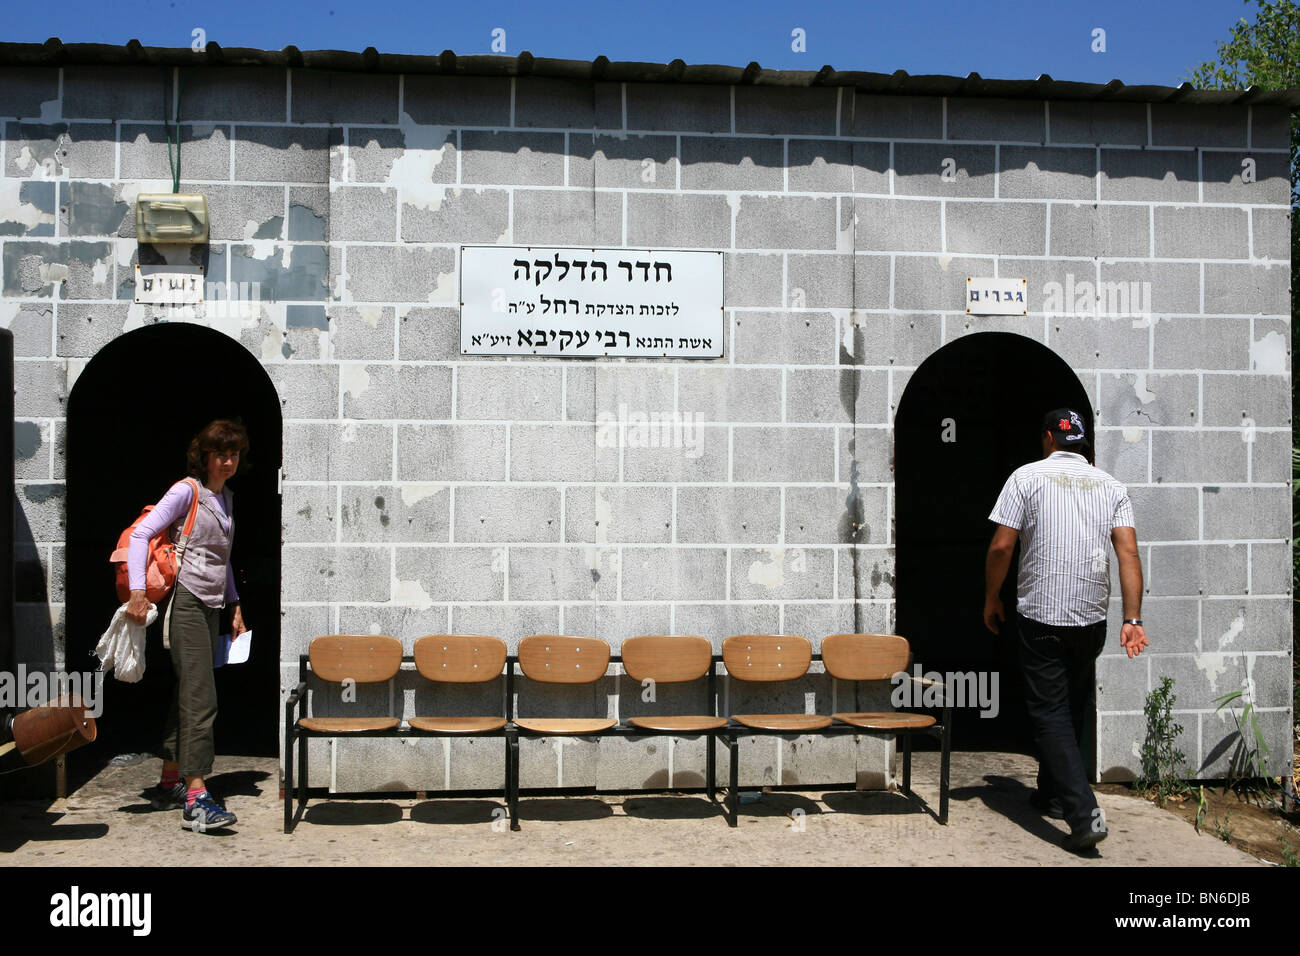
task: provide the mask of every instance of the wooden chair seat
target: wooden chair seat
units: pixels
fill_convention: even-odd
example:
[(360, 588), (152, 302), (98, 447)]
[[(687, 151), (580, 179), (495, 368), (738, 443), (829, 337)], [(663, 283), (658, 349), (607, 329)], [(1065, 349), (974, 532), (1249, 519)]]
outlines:
[(881, 713), (836, 713), (833, 718), (849, 725), (870, 729), (891, 730), (905, 729), (921, 729), (935, 725), (936, 720), (933, 716), (900, 712), (885, 712)]
[(400, 722), (399, 718), (389, 717), (349, 718), (307, 717), (299, 720), (298, 726), (308, 731), (334, 734), (389, 730), (397, 727)]
[(643, 716), (629, 718), (628, 723), (634, 727), (657, 731), (669, 731), (686, 733), (699, 732), (720, 729), (728, 724), (726, 718), (702, 716)]
[(731, 719), (747, 727), (754, 729), (781, 732), (795, 732), (799, 733), (823, 729), (832, 723), (830, 716), (818, 715), (777, 714), (773, 715), (755, 714), (753, 715), (732, 715)]
[(411, 717), (408, 722), (414, 730), (443, 734), (469, 734), (490, 733), (504, 728), (507, 722), (504, 717)]
[(588, 718), (516, 718), (514, 722), (517, 727), (531, 733), (551, 735), (578, 735), (599, 733), (614, 727), (618, 721), (611, 719)]

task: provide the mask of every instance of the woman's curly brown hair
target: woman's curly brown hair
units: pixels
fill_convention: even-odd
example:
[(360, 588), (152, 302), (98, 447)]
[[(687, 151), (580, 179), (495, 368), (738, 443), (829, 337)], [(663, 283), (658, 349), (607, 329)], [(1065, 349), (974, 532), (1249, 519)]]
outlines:
[(187, 453), (188, 474), (203, 481), (207, 478), (207, 463), (208, 455), (213, 452), (227, 452), (241, 454), (241, 460), (236, 475), (244, 471), (245, 461), (242, 454), (250, 448), (247, 433), (242, 424), (228, 420), (214, 420), (202, 429), (190, 442)]

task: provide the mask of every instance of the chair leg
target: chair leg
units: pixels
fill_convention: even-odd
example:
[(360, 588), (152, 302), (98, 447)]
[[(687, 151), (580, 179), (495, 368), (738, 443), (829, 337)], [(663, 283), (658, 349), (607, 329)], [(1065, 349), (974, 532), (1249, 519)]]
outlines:
[(510, 750), (511, 778), (511, 786), (509, 802), (510, 825), (511, 831), (519, 831), (518, 814), (519, 779), (519, 745), (517, 735), (509, 735), (508, 744)]
[(738, 783), (738, 738), (734, 736), (728, 739), (730, 760), (730, 786), (728, 796), (729, 805), (728, 810), (728, 824), (733, 828), (738, 827), (738, 806), (739, 802)]
[(941, 747), (940, 810), (939, 822), (945, 826), (948, 821), (948, 813), (950, 778), (950, 720), (944, 726), (941, 736)]
[(709, 733), (707, 744), (707, 758), (706, 781), (708, 798), (712, 802), (716, 800), (716, 733)]
[(305, 812), (308, 799), (308, 783), (309, 779), (308, 770), (309, 749), (308, 745), (309, 741), (306, 735), (300, 735), (298, 743), (299, 749), (299, 810)]
[(286, 835), (291, 832), (292, 826), (294, 787), (294, 759), (292, 734), (293, 728), (286, 723), (285, 731), (284, 752), (285, 766), (284, 789), (284, 814), (283, 831)]
[(903, 792), (911, 794), (911, 734), (905, 732), (900, 735), (903, 744), (904, 760), (904, 769)]

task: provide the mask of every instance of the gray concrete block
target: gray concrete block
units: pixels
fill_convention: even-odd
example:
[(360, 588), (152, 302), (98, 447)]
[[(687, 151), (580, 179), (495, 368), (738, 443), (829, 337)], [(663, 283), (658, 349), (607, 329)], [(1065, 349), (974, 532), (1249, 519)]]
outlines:
[(835, 429), (819, 427), (784, 427), (749, 426), (734, 428), (734, 480), (772, 482), (823, 482), (833, 480)]
[(864, 484), (875, 483), (893, 483), (893, 438), (889, 427), (864, 426), (860, 423), (852, 429), (842, 429), (837, 439), (841, 442), (839, 473), (836, 480), (842, 483), (860, 482)]
[(417, 196), (430, 184), (456, 183), (457, 167), (456, 130), (440, 126), (408, 126), (399, 129), (350, 127), (347, 131), (347, 178), (352, 183), (394, 183), (400, 188), (412, 189)]
[(331, 543), (335, 540), (338, 526), (336, 522), (336, 490), (333, 486), (285, 483), (283, 487), (281, 509), (282, 519), (281, 536), (285, 543)]
[(934, 252), (940, 250), (941, 205), (934, 201), (869, 198), (854, 199), (855, 235), (855, 248), (862, 251), (903, 252), (913, 251)]
[(1149, 688), (1148, 673), (1149, 661), (1146, 656), (1131, 661), (1126, 655), (1102, 655), (1096, 661), (1096, 703), (1098, 712), (1127, 711), (1142, 711)]
[(612, 428), (607, 431), (584, 424), (534, 426), (516, 425), (511, 429), (510, 479), (516, 481), (611, 481), (616, 479), (618, 471), (618, 455), (617, 438)]
[(538, 186), (563, 186), (565, 160), (564, 135), (560, 133), (518, 132), (466, 130), (461, 134), (461, 181), (468, 184)]
[(156, 119), (164, 102), (171, 102), (171, 71), (131, 70), (107, 66), (72, 65), (63, 68), (62, 85), (62, 110), (64, 115), (100, 119)]
[(1102, 149), (1100, 164), (1100, 197), (1101, 201), (1197, 202), (1199, 193), (1197, 159), (1195, 152), (1167, 150)]
[[(471, 790), (501, 790), (504, 786), (505, 746), (501, 738), (448, 738), (442, 743), (451, 750), (450, 773), (447, 788), (452, 791)], [(484, 821), (499, 826), (495, 821), (504, 819), (505, 807), (493, 807), (485, 802), (484, 807), (486, 814)], [(507, 836), (508, 830), (504, 833), (493, 835)]]
[(340, 515), (341, 541), (346, 542), (375, 542), (441, 543), (449, 541), (450, 490), (442, 485), (379, 485), (375, 486), (345, 486), (342, 490)]
[(1212, 540), (1279, 539), (1289, 537), (1291, 529), (1288, 506), (1290, 496), (1287, 487), (1223, 487), (1209, 486), (1204, 489), (1205, 537)]
[[(783, 617), (782, 632), (804, 636), (813, 644), (815, 654), (820, 652), (822, 639), (830, 634), (855, 632), (854, 608), (851, 602), (841, 600), (789, 603), (783, 605)], [(852, 705), (853, 697), (847, 690), (848, 685), (841, 682), (839, 701), (841, 706)]]
[[(287, 70), (275, 68), (224, 66), (217, 70), (194, 70), (187, 73), (181, 91), (180, 113), (183, 118), (193, 121), (284, 122), (287, 118)], [(151, 120), (158, 118), (160, 98), (155, 95), (151, 101), (146, 97), (148, 109), (141, 118)], [(303, 75), (299, 73), (295, 75), (295, 82)]]
[(1246, 571), (1247, 545), (1154, 545), (1150, 550), (1150, 558), (1145, 577), (1146, 590), (1148, 594), (1159, 596), (1172, 596), (1210, 594), (1241, 594), (1247, 591)]
[(1243, 430), (1241, 437), (1247, 440), (1253, 433), (1253, 439), (1249, 443), (1247, 452), (1251, 461), (1251, 479), (1255, 482), (1284, 482), (1290, 480), (1292, 471), (1290, 436), (1283, 432), (1252, 432)]
[(175, 144), (177, 134), (174, 126), (159, 124), (124, 124), (121, 129), (120, 174), (123, 179), (157, 179), (169, 169), (168, 149), (170, 134), (173, 154), (180, 151), (184, 156), (183, 175), (190, 180), (230, 180), (231, 143), (229, 127), (206, 124), (185, 124), (180, 127), (179, 151)]
[(782, 373), (780, 369), (743, 369), (725, 365), (698, 365), (681, 368), (678, 373), (678, 412), (690, 426), (703, 421), (724, 423), (746, 421), (780, 422), (781, 418)]
[(945, 206), (946, 250), (958, 253), (977, 253), (1001, 255), (1043, 255), (1046, 251), (1046, 207), (1040, 204), (1018, 203), (1004, 205), (952, 202)]
[(1097, 154), (1095, 149), (1059, 147), (1028, 147), (1002, 146), (1000, 153), (999, 186), (998, 195), (1004, 199), (1092, 199), (1096, 195)]
[(391, 549), (376, 547), (337, 547), (292, 546), (284, 548), (283, 573), (283, 599), (293, 602), (389, 601), (392, 593), (390, 574)]
[(514, 242), (528, 244), (560, 244), (602, 247), (619, 246), (623, 232), (622, 213), (623, 200), (619, 194), (607, 192), (591, 193), (575, 190), (560, 191), (518, 189), (514, 193), (512, 237)]
[[(1225, 773), (1234, 754), (1238, 752), (1238, 725), (1226, 710), (1221, 714), (1205, 714), (1201, 716), (1202, 752), (1207, 759), (1211, 754), (1219, 755), (1204, 771), (1217, 776)], [(1257, 712), (1256, 721), (1271, 750), (1270, 756), (1263, 758), (1265, 775), (1282, 776), (1291, 766), (1292, 757), (1285, 751), (1284, 744), (1292, 730), (1292, 721), (1287, 710)], [(1248, 728), (1246, 732), (1252, 736), (1252, 741), (1248, 746), (1253, 747), (1253, 728)]]
[[(1145, 596), (1142, 612), (1149, 634), (1154, 638), (1158, 635), (1160, 653), (1199, 653), (1201, 649), (1201, 598)], [(1117, 588), (1113, 588), (1107, 618), (1107, 631), (1110, 642), (1108, 653), (1119, 653), (1118, 640), (1123, 614), (1122, 599)], [(1139, 527), (1139, 541), (1143, 546), (1148, 535)]]
[(1286, 206), (1289, 202), (1290, 178), (1286, 155), (1247, 150), (1240, 152), (1207, 151), (1202, 154), (1203, 198), (1206, 203), (1267, 204)]
[[(1168, 313), (1181, 314), (1200, 314), (1200, 266), (1196, 263), (1113, 262), (1102, 259), (1100, 266), (1100, 290), (1129, 291), (1129, 311), (1142, 313), (1148, 311), (1156, 315)], [(1206, 286), (1208, 304), (1210, 284), (1207, 275)], [(1133, 308), (1132, 303), (1140, 300), (1141, 308)], [(1120, 311), (1111, 307), (1110, 312)]]
[[(877, 153), (883, 148), (887, 157), (887, 146), (883, 144), (862, 144), (828, 140), (796, 140), (788, 140), (786, 151), (786, 179), (790, 192), (825, 192), (882, 191), (878, 189), (855, 189), (855, 174), (854, 152), (860, 147), (874, 148)], [(867, 185), (867, 170), (863, 168), (863, 188)]]
[(742, 364), (826, 365), (836, 363), (838, 356), (838, 331), (836, 318), (831, 312), (735, 312), (734, 326), (735, 346), (734, 351), (736, 362)]
[[(9, 198), (16, 200), (12, 205), (7, 202), (0, 209), (0, 236), (53, 236), (55, 232), (58, 185), (54, 182), (29, 181), (18, 183), (16, 189), (10, 186)], [(111, 187), (108, 191), (111, 203)], [(66, 223), (66, 215), (61, 219)]]
[(1248, 110), (1245, 106), (1227, 105), (1179, 104), (1153, 104), (1150, 109), (1151, 123), (1151, 141), (1154, 146), (1245, 146)]
[(782, 306), (782, 286), (783, 258), (780, 254), (746, 253), (728, 252), (724, 257), (724, 304), (729, 307)]
[(1262, 375), (1226, 375), (1204, 374), (1204, 406), (1205, 424), (1211, 426), (1242, 426), (1247, 418), (1262, 427), (1291, 424), (1290, 392), (1284, 376)]
[[(1200, 655), (1158, 654), (1153, 656), (1150, 663), (1152, 687), (1159, 687), (1163, 677), (1172, 677), (1177, 698), (1174, 711), (1176, 718), (1180, 710), (1213, 709), (1215, 699), (1240, 688), (1245, 675), (1243, 654), (1208, 652)], [(1194, 720), (1179, 719), (1186, 729), (1194, 724)], [(1192, 765), (1192, 755), (1188, 753), (1189, 765)]]
[(668, 441), (645, 447), (624, 447), (623, 452), (622, 480), (630, 482), (717, 482), (727, 480), (729, 453), (728, 429), (723, 427), (696, 426), (691, 429), (682, 429), (680, 442), (673, 433)]
[(332, 202), (332, 194), (329, 187), (311, 186), (290, 187), (285, 234), (290, 241), (316, 242), (328, 240), (330, 233), (330, 217)]
[(789, 543), (823, 544), (832, 542), (885, 543), (888, 539), (887, 506), (887, 489), (879, 487), (848, 488), (840, 487), (793, 487), (785, 489), (785, 541)]
[(875, 417), (884, 415), (884, 407), (887, 402), (887, 377), (885, 373), (863, 371), (856, 369), (789, 369), (786, 375), (786, 398), (787, 420), (793, 423), (851, 423), (857, 413)]
[(127, 322), (128, 306), (124, 303), (100, 304), (66, 303), (60, 307), (56, 333), (58, 355), (73, 357), (90, 357), (96, 354), (100, 349), (122, 333)]
[(53, 422), (42, 422), (18, 421), (14, 423), (13, 446), (14, 477), (20, 480), (48, 480), (52, 477), (50, 446), (53, 440)]
[[(1145, 735), (1145, 716), (1139, 714), (1098, 715), (1096, 768), (1099, 779), (1103, 782), (1131, 782), (1137, 779), (1141, 771), (1141, 744)], [(1189, 746), (1194, 749), (1195, 741), (1184, 736), (1182, 745), (1185, 751)]]
[(598, 750), (595, 785), (598, 790), (644, 789), (649, 790), (667, 790), (670, 784), (670, 737), (648, 736), (636, 738), (598, 738), (597, 745)]
[(947, 138), (951, 140), (988, 140), (995, 133), (997, 138), (1006, 141), (1044, 142), (1046, 138), (1045, 112), (1040, 102), (1031, 100), (949, 97), (947, 101)]
[(1197, 488), (1145, 487), (1136, 486), (1127, 488), (1138, 532), (1144, 542), (1197, 540), (1200, 536), (1200, 509), (1198, 499), (1199, 493)]
[(707, 486), (703, 487), (685, 487), (677, 489), (676, 518), (676, 539), (681, 542), (705, 544), (776, 543), (780, 538), (781, 492), (779, 488)]
[(1095, 368), (1127, 368), (1140, 367), (1147, 363), (1151, 332), (1145, 328), (1133, 328), (1134, 319), (1116, 317), (1052, 316), (1048, 329), (1048, 345), (1072, 368), (1079, 370)]
[(818, 786), (822, 785), (855, 782), (857, 775), (857, 747), (852, 736), (832, 737), (827, 738), (812, 735), (789, 739), (781, 739), (779, 745), (782, 749), (782, 785), (793, 786), (801, 784)]
[(627, 242), (632, 247), (726, 249), (731, 247), (731, 208), (726, 197), (713, 195), (660, 195), (645, 193), (627, 195)]
[(0, 70), (0, 115), (16, 117), (38, 117), (42, 115), (42, 103), (59, 100), (59, 68), (7, 66)]
[(407, 74), (405, 78), (403, 105), (407, 114), (418, 124), (450, 126), (507, 126), (510, 122), (511, 110), (512, 80), (506, 77), (480, 77)]
[(796, 135), (836, 135), (836, 117), (838, 90), (831, 88), (810, 88), (742, 85), (734, 87), (736, 132)]
[(1254, 106), (1251, 110), (1251, 144), (1256, 149), (1264, 148), (1269, 149), (1285, 150), (1289, 147), (1291, 132), (1291, 118), (1287, 108), (1276, 106)]
[(849, 128), (841, 127), (841, 134), (886, 139), (940, 139), (943, 135), (943, 99), (938, 97), (871, 95), (846, 90), (845, 99), (852, 98), (852, 120)]
[(328, 422), (312, 423), (289, 422), (285, 425), (284, 448), (284, 478), (288, 480), (309, 481), (325, 480), (342, 481), (383, 481), (392, 479), (393, 429), (391, 425)]
[(286, 418), (305, 419), (328, 419), (337, 417), (339, 367), (326, 364), (268, 364), (265, 368), (281, 399), (281, 404)]
[(874, 142), (853, 142), (853, 177), (852, 192), (860, 194), (869, 194), (884, 195), (890, 193), (890, 144)]
[(785, 161), (783, 141), (769, 138), (705, 137), (683, 136), (680, 143), (681, 173), (681, 188), (691, 190), (777, 192), (783, 190)]
[(343, 417), (361, 419), (445, 419), (451, 417), (451, 397), (452, 369), (442, 366), (414, 365), (363, 365), (350, 363), (339, 366), (343, 390)]
[(506, 479), (506, 427), (502, 425), (450, 425), (419, 424), (397, 426), (397, 478), (403, 481), (493, 481)]
[(650, 600), (701, 601), (725, 598), (726, 586), (727, 549), (702, 547), (644, 548), (629, 547), (623, 549), (621, 565), (622, 599), (631, 601)]
[(1039, 342), (1043, 342), (1043, 328), (1041, 319), (1034, 316), (1008, 316), (950, 315), (944, 317), (944, 342), (947, 344), (965, 335), (987, 332), (1006, 332), (1032, 339)]
[[(280, 238), (283, 225), (284, 191), (281, 186), (214, 185), (194, 187), (206, 195), (209, 204), (210, 242), (225, 240), (248, 241), (272, 233), (268, 238)], [(133, 235), (134, 225), (133, 210), (128, 225)]]
[(335, 792), (393, 792), (441, 789), (445, 780), (443, 749), (447, 742), (437, 737), (417, 738), (344, 738), (335, 740), (337, 755)]
[(1246, 478), (1247, 462), (1251, 447), (1243, 438), (1243, 433), (1214, 431), (1171, 431), (1157, 430), (1152, 433), (1152, 460), (1153, 478), (1154, 482), (1194, 483), (1244, 482)]
[(1204, 310), (1207, 314), (1286, 315), (1289, 310), (1288, 286), (1289, 275), (1284, 262), (1259, 265), (1207, 263), (1204, 268)]
[(495, 243), (507, 235), (509, 218), (509, 192), (502, 190), (449, 188), (443, 191), (439, 201), (431, 201), (420, 195), (402, 191), (402, 240), (408, 242), (450, 242)]
[(672, 535), (673, 492), (671, 488), (612, 485), (608, 486), (570, 486), (565, 489), (565, 540), (570, 542), (609, 543), (668, 543)]
[(1249, 235), (1246, 210), (1220, 207), (1175, 207), (1157, 206), (1154, 210), (1156, 256), (1162, 258), (1247, 258), (1249, 254)]
[(1148, 139), (1147, 106), (1143, 103), (1131, 103), (1084, 101), (1051, 101), (1049, 105), (1048, 138), (1051, 143), (1078, 143), (1146, 146)]
[[(134, 207), (118, 198), (120, 191), (108, 184), (75, 182), (62, 184), (59, 211), (63, 234), (78, 236), (113, 236), (134, 234)], [(38, 196), (29, 196), (28, 201), (39, 204)], [(53, 205), (48, 205), (42, 211), (53, 213)], [(34, 187), (40, 184), (24, 184)], [(50, 230), (42, 234), (54, 234)]]
[(883, 257), (859, 257), (831, 254), (799, 255), (792, 254), (787, 257), (788, 291), (786, 304), (792, 308), (853, 308), (856, 288), (855, 259), (872, 260), (883, 267), (885, 278), (884, 285), (886, 300), (888, 293), (888, 260)]
[[(853, 353), (847, 356), (842, 348), (840, 362), (844, 364), (916, 366), (939, 347), (942, 334), (942, 316), (921, 314), (883, 314), (856, 312), (853, 316)], [(884, 294), (888, 295), (888, 277), (886, 277)]]
[(526, 601), (563, 601), (614, 600), (617, 594), (619, 574), (617, 552), (587, 546), (561, 547), (512, 547), (509, 553), (509, 595), (511, 600)]
[(399, 77), (391, 74), (375, 74), (296, 70), (292, 77), (292, 121), (296, 123), (325, 123), (336, 125), (363, 123), (392, 124), (398, 121)]
[(942, 310), (964, 312), (966, 299), (966, 281), (967, 277), (992, 275), (993, 260), (984, 258), (955, 258), (944, 256), (897, 256), (894, 261), (894, 281), (893, 306), (894, 310), (924, 312)]
[[(397, 237), (397, 206), (398, 190), (383, 188), (341, 186), (330, 191), (329, 239), (334, 242), (350, 241), (394, 241)], [(404, 211), (402, 238), (408, 241), (422, 241), (406, 235), (408, 229)]]
[(1248, 692), (1259, 708), (1288, 708), (1292, 706), (1293, 678), (1289, 654), (1246, 654), (1244, 668), (1249, 679), (1242, 682), (1242, 690)]
[[(347, 246), (347, 292), (355, 302), (381, 302), (402, 301), (415, 303), (448, 304), (457, 301), (455, 250), (448, 248), (369, 246)], [(331, 269), (332, 281), (331, 288), (337, 295), (339, 272)]]
[(895, 594), (895, 554), (892, 546), (856, 545), (850, 548), (840, 549), (838, 565), (839, 580), (837, 593), (840, 599), (851, 598), (855, 600), (887, 601), (893, 599)]
[(1149, 254), (1151, 232), (1149, 211), (1146, 207), (1129, 205), (1053, 204), (1050, 213), (1050, 254), (1061, 256), (1088, 256), (1144, 257)]
[(895, 143), (894, 148), (894, 191), (896, 195), (951, 198), (958, 197), (993, 197), (997, 173), (994, 146), (909, 143)]
[(321, 128), (287, 127), (266, 127), (240, 125), (237, 130), (234, 145), (235, 180), (270, 182), (328, 183), (329, 179), (329, 160), (330, 130)]
[(597, 133), (589, 137), (575, 134), (569, 137), (568, 182), (572, 185), (592, 186), (597, 188), (654, 189), (677, 189), (678, 178), (677, 138), (673, 136), (639, 135), (610, 135)]
[(1256, 208), (1251, 210), (1252, 244), (1252, 257), (1276, 260), (1282, 262), (1286, 262), (1290, 254), (1290, 213), (1283, 209), (1268, 209)]
[(516, 603), (506, 603), (499, 601), (486, 604), (452, 604), (452, 633), (494, 635), (506, 642), (509, 654), (517, 654), (519, 642), (525, 637), (537, 634), (559, 633), (559, 606)]
[(330, 267), (328, 249), (323, 246), (297, 245), (286, 246), (278, 245), (265, 250), (252, 245), (237, 244), (230, 247), (230, 269), (231, 283), (257, 283), (262, 298), (272, 301), (297, 300), (324, 301), (329, 293)]
[(5, 126), (5, 152), (4, 175), (18, 178), (55, 178), (65, 175), (74, 179), (113, 179), (117, 146), (115, 125), (107, 123), (67, 123), (45, 124), (10, 122)]
[(482, 486), (456, 488), (454, 537), (457, 542), (556, 542), (560, 541), (561, 509), (559, 490), (554, 488)]
[(731, 131), (731, 88), (724, 86), (685, 84), (668, 86), (638, 84), (632, 83), (625, 87), (627, 110), (627, 129), (632, 130), (656, 130), (715, 133)]
[(14, 503), (16, 520), (20, 529), (25, 524), (30, 531), (32, 541), (38, 543), (62, 541), (65, 535), (66, 522), (65, 513), (66, 488), (62, 482), (24, 483), (14, 485)]
[(672, 417), (677, 369), (671, 366), (637, 363), (599, 362), (594, 364), (590, 384), (594, 406), (593, 418), (599, 425), (613, 420), (628, 421), (630, 415), (646, 416), (653, 420)]
[(564, 406), (564, 419), (571, 421), (594, 422), (596, 416), (595, 363), (568, 364), (563, 370)]
[(736, 244), (737, 248), (818, 249), (838, 249), (838, 233), (835, 200), (830, 198), (787, 196), (741, 196), (735, 222)]
[(765, 549), (732, 548), (730, 597), (740, 600), (829, 600), (834, 596), (834, 557), (831, 549), (799, 547), (778, 547)]
[(1158, 368), (1197, 369), (1232, 369), (1243, 370), (1249, 367), (1250, 341), (1249, 321), (1245, 319), (1189, 318), (1175, 318), (1157, 324), (1154, 331), (1153, 365)]
[(324, 604), (311, 605), (295, 605), (283, 607), (280, 613), (280, 660), (292, 666), (292, 680), (295, 687), (297, 680), (297, 663), (300, 655), (307, 653), (311, 640), (318, 636), (329, 634), (333, 630), (331, 608)]
[[(396, 553), (396, 575), (393, 600), (418, 606), (432, 601), (500, 601), (504, 597), (505, 563), (501, 548), (453, 545), (441, 547), (417, 548), (397, 548)], [(454, 611), (452, 628), (463, 629), (463, 625), (457, 623)]]
[(1291, 617), (1291, 602), (1283, 598), (1229, 598), (1224, 600), (1203, 600), (1201, 627), (1202, 645), (1205, 650), (1232, 653), (1243, 651), (1272, 651), (1285, 650), (1290, 639)]
[(395, 357), (394, 348), (395, 311), (392, 307), (370, 306), (334, 306), (327, 308), (331, 354), (336, 360), (379, 359), (390, 360)]
[[(567, 605), (563, 608), (565, 633), (593, 635), (609, 642), (615, 653), (619, 652), (623, 641), (634, 636), (674, 633), (670, 623), (671, 606), (666, 604), (634, 604), (610, 601)], [(616, 682), (621, 691), (620, 713), (624, 718), (631, 713), (646, 713), (652, 705), (644, 705), (630, 710), (629, 705), (638, 704), (642, 689), (624, 673)], [(667, 694), (673, 700), (683, 696), (671, 697), (679, 685), (659, 685), (657, 693), (661, 702)], [(702, 699), (697, 685), (691, 699)], [(692, 685), (684, 685), (685, 690)]]
[(459, 307), (451, 308), (408, 307), (398, 309), (399, 358), (403, 360), (418, 361), (450, 360), (460, 357), (460, 312)]
[[(346, 634), (380, 634), (392, 636), (402, 641), (405, 654), (411, 655), (415, 641), (421, 636), (449, 632), (448, 621), (449, 608), (444, 605), (404, 605), (394, 604), (338, 605), (338, 632)], [(417, 692), (417, 701), (423, 696)]]
[(1249, 546), (1251, 562), (1250, 593), (1258, 595), (1290, 595), (1293, 591), (1293, 571), (1291, 547), (1289, 543), (1271, 544), (1253, 544)]
[(720, 653), (722, 642), (729, 635), (751, 633), (779, 633), (778, 627), (780, 606), (775, 603), (736, 602), (732, 603), (702, 603), (678, 604), (673, 607), (675, 633), (696, 634), (707, 637), (713, 645), (715, 654)]
[[(516, 79), (514, 100), (515, 112), (514, 125), (520, 127), (535, 127), (589, 129), (596, 127), (596, 98), (594, 84), (588, 81), (571, 79), (529, 76)], [(621, 97), (616, 114), (608, 108), (602, 110), (602, 126), (621, 126)]]
[(1112, 429), (1097, 429), (1094, 445), (1097, 466), (1124, 484), (1146, 484), (1153, 480), (1150, 475), (1148, 466), (1151, 432), (1140, 428)]
[(45, 361), (28, 360), (14, 362), (14, 415), (19, 418), (52, 417), (64, 417), (68, 392), (67, 365), (66, 361)]

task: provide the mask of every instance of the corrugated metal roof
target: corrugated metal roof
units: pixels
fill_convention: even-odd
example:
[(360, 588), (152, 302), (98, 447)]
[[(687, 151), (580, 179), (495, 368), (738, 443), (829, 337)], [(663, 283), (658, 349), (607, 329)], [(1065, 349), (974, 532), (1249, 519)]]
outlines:
[(52, 37), (43, 44), (0, 43), (0, 66), (61, 66), (65, 65), (258, 66), (351, 72), (426, 74), (461, 76), (536, 76), (590, 81), (815, 87), (851, 87), (865, 93), (905, 95), (1228, 105), (1265, 104), (1300, 108), (1300, 89), (1197, 90), (1187, 83), (1174, 87), (1150, 85), (1128, 86), (1116, 79), (1104, 84), (1058, 81), (1045, 74), (1033, 80), (985, 79), (975, 72), (963, 77), (944, 75), (911, 75), (901, 69), (891, 74), (836, 70), (827, 64), (818, 71), (766, 70), (754, 61), (744, 67), (687, 64), (679, 58), (669, 63), (613, 62), (603, 55), (591, 61), (542, 58), (525, 51), (516, 56), (476, 55), (462, 56), (448, 50), (436, 55), (382, 54), (372, 46), (359, 53), (344, 51), (302, 51), (292, 45), (278, 51), (222, 47), (210, 41), (201, 53), (185, 48), (144, 47), (137, 39), (122, 45), (67, 43)]

